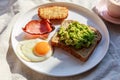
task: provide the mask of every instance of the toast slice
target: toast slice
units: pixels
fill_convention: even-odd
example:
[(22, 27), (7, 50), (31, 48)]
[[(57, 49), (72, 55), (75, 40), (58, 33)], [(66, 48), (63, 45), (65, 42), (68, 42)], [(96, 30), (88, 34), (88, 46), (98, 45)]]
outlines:
[(55, 20), (59, 20), (67, 18), (68, 14), (68, 9), (66, 7), (58, 6), (51, 6), (47, 7), (43, 7), (38, 9), (38, 16), (43, 19)]
[[(55, 33), (51, 40), (51, 44), (52, 46), (60, 48), (68, 52), (69, 53), (83, 62), (87, 61), (90, 56), (93, 52), (98, 44), (101, 40), (102, 36), (100, 32), (96, 29), (92, 27), (88, 26), (89, 28), (95, 32), (95, 38), (93, 44), (92, 43), (89, 47), (85, 47), (80, 49), (75, 49), (74, 47), (66, 45), (65, 43), (60, 42), (60, 40), (58, 39), (60, 39), (57, 32)], [(73, 20), (66, 20), (62, 22), (61, 26), (63, 26), (67, 28), (72, 21), (73, 23)]]

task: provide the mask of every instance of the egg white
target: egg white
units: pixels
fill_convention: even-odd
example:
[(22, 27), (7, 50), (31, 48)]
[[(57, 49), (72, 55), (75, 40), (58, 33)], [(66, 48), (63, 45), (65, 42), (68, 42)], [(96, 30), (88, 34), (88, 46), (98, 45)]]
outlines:
[[(45, 56), (37, 56), (34, 54), (33, 49), (34, 47), (38, 42), (44, 41), (45, 42), (44, 40), (40, 40), (40, 39), (31, 39), (31, 40), (25, 40), (18, 43), (18, 46), (17, 46), (17, 52), (21, 57), (22, 58), (27, 61), (38, 62), (38, 61), (42, 61), (47, 59), (52, 56), (53, 53), (52, 47), (50, 46), (51, 47), (51, 50), (49, 50), (49, 52)], [(46, 41), (47, 42), (47, 41)]]

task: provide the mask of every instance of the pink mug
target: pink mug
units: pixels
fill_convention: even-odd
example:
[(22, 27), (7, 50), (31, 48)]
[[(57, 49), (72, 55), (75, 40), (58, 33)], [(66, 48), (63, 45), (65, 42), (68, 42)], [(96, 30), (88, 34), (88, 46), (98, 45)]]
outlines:
[(116, 18), (120, 18), (120, 0), (107, 0), (107, 4), (108, 14), (112, 17)]

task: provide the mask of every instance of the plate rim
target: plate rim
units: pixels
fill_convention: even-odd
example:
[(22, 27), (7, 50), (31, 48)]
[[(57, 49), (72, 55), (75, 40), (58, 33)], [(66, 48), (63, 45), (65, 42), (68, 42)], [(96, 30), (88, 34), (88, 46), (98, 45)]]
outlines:
[[(52, 3), (45, 3), (32, 8), (33, 9), (29, 9), (31, 10), (40, 6), (43, 6), (47, 4), (47, 5), (52, 4), (57, 4), (55, 3), (59, 4), (57, 3), (62, 4), (69, 4), (70, 6), (70, 4), (84, 9), (91, 12), (93, 14), (98, 18), (96, 19), (99, 19), (105, 27), (107, 31), (108, 37), (107, 35), (108, 39), (108, 45), (105, 53), (103, 57), (95, 64), (86, 70), (83, 71), (79, 73), (68, 75), (54, 75), (41, 72), (38, 71), (30, 67), (26, 64), (23, 62), (25, 61), (22, 61), (16, 53), (13, 47), (13, 44), (12, 39), (11, 37), (12, 47), (14, 51), (15, 55), (17, 55), (17, 56), (20, 60), (20, 61), (26, 65), (26, 66), (34, 71), (38, 72), (39, 73), (40, 73), (51, 76), (61, 77), (72, 76), (80, 74), (85, 72), (91, 69), (97, 65), (97, 64), (101, 62), (102, 58), (103, 59), (107, 52), (109, 47), (109, 42), (110, 38), (109, 37), (109, 33), (107, 28), (103, 21), (99, 18), (101, 17), (98, 17), (98, 15), (86, 8), (79, 5), (68, 2), (54, 2)], [(24, 15), (27, 11), (29, 11), (28, 9), (25, 13), (21, 13), (19, 16), (19, 17)], [(13, 30), (12, 33), (13, 34)], [(18, 17), (18, 19), (19, 19), (19, 18)], [(15, 23), (16, 23), (16, 22), (15, 21)], [(15, 24), (14, 23), (14, 25), (15, 25)], [(13, 28), (14, 28), (14, 27), (13, 26)], [(12, 35), (12, 36), (13, 36), (14, 35)]]

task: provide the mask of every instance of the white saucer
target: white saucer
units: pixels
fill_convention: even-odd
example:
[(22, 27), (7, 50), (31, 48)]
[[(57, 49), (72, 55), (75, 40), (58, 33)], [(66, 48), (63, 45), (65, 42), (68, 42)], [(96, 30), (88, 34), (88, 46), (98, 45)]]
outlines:
[[(118, 18), (111, 17), (108, 13), (107, 7), (106, 6), (106, 2), (104, 0), (100, 0), (102, 1), (98, 3), (95, 7), (96, 9), (98, 14), (104, 19), (112, 23), (116, 24), (120, 24), (120, 19)], [(103, 3), (103, 1), (104, 1), (104, 2)]]

